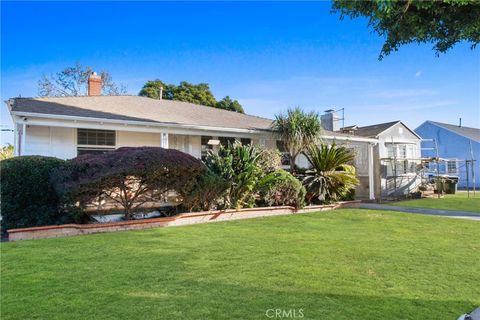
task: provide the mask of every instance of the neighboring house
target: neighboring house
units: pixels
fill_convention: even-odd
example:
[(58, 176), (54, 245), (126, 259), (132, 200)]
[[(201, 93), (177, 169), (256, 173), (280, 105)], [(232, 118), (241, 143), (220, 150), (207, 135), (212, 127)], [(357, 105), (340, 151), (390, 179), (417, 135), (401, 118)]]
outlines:
[[(466, 188), (468, 183), (469, 187), (473, 187), (473, 180), (472, 173), (475, 174), (475, 184), (476, 188), (480, 188), (480, 164), (478, 160), (480, 160), (480, 129), (436, 122), (432, 121), (426, 121), (414, 131), (424, 139), (422, 154), (423, 157), (437, 157), (437, 151), (439, 158), (444, 160), (439, 162), (439, 173), (443, 175), (457, 176), (459, 179), (459, 188)], [(437, 171), (434, 165), (429, 168), (431, 172)], [(472, 172), (471, 159), (475, 160)], [(469, 169), (467, 176), (467, 164)]]
[(421, 181), (420, 162), (421, 164), (421, 137), (400, 121), (384, 123), (361, 127), (355, 126), (345, 127), (340, 131), (363, 137), (377, 139), (379, 143), (374, 147), (375, 169), (376, 187), (375, 194), (377, 198), (382, 199), (392, 198), (405, 196), (412, 192), (415, 192)]
[[(15, 98), (6, 101), (14, 123), (15, 155), (41, 155), (69, 159), (85, 153), (103, 153), (120, 147), (155, 146), (180, 150), (198, 158), (203, 158), (209, 149), (215, 148), (219, 144), (226, 144), (238, 140), (245, 144), (256, 144), (268, 148), (277, 148), (278, 143), (271, 130), (272, 120), (264, 118), (183, 102), (168, 100), (159, 100), (137, 96), (99, 96), (100, 88), (91, 87), (102, 84), (95, 81), (89, 81), (89, 96), (69, 97)], [(352, 137), (332, 132), (325, 132), (325, 139), (340, 141), (350, 145), (357, 150), (357, 171), (361, 184), (357, 191), (358, 197), (375, 198), (369, 187), (374, 184), (373, 157), (373, 146), (377, 140), (360, 137)], [(299, 165), (306, 166), (305, 159), (299, 159)]]

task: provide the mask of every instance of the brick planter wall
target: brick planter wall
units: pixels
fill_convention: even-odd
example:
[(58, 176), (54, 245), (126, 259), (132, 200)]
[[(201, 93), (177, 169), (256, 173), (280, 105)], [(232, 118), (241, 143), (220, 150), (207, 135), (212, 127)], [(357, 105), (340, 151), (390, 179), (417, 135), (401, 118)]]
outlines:
[(187, 225), (191, 224), (252, 218), (314, 212), (330, 210), (341, 208), (351, 208), (359, 206), (360, 201), (347, 201), (329, 205), (310, 206), (297, 210), (293, 207), (286, 206), (254, 208), (248, 208), (237, 210), (233, 209), (218, 211), (187, 213), (180, 214), (172, 217), (166, 217), (151, 219), (124, 221), (113, 223), (85, 224), (69, 224), (54, 226), (47, 226), (27, 228), (13, 229), (7, 230), (9, 241), (26, 240), (45, 238), (62, 237), (67, 236), (108, 232), (145, 229), (150, 228), (174, 226)]

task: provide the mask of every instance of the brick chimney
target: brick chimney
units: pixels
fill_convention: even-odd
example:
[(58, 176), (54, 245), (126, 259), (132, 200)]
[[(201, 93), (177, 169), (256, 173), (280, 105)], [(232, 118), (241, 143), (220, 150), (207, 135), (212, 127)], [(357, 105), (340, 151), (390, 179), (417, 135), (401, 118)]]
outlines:
[(92, 72), (88, 80), (88, 96), (100, 96), (102, 92), (102, 80), (101, 78), (96, 72)]

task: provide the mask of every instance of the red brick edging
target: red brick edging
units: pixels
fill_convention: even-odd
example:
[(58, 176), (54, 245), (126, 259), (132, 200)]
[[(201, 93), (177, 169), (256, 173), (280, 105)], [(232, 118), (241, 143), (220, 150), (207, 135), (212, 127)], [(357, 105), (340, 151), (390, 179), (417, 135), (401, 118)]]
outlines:
[(86, 234), (142, 229), (173, 226), (222, 221), (260, 217), (322, 211), (344, 208), (358, 207), (361, 201), (347, 201), (329, 205), (310, 206), (297, 210), (293, 207), (287, 206), (270, 207), (221, 210), (222, 211), (211, 211), (187, 213), (180, 214), (175, 216), (141, 220), (134, 220), (111, 223), (85, 224), (70, 224), (25, 228), (11, 229), (7, 230), (9, 241), (25, 240), (68, 236)]

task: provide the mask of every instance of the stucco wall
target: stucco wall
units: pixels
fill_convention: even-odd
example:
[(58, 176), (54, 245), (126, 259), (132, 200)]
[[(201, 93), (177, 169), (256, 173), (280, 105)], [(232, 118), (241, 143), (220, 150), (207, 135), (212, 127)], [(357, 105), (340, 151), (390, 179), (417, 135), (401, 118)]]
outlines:
[[(464, 160), (471, 159), (470, 144), (470, 139), (443, 128), (429, 122), (426, 122), (415, 130), (423, 139), (435, 139), (437, 142), (439, 158), (463, 160), (458, 164), (459, 188), (466, 188), (467, 184), (466, 173), (466, 169)], [(476, 161), (474, 169), (476, 176), (476, 188), (480, 188), (480, 143), (472, 141), (472, 146), (473, 156)], [(422, 155), (425, 157), (436, 157), (435, 150), (422, 150)], [(423, 148), (430, 148), (434, 147), (434, 143), (425, 141), (423, 144)], [(470, 176), (470, 187), (473, 186), (471, 174)]]

